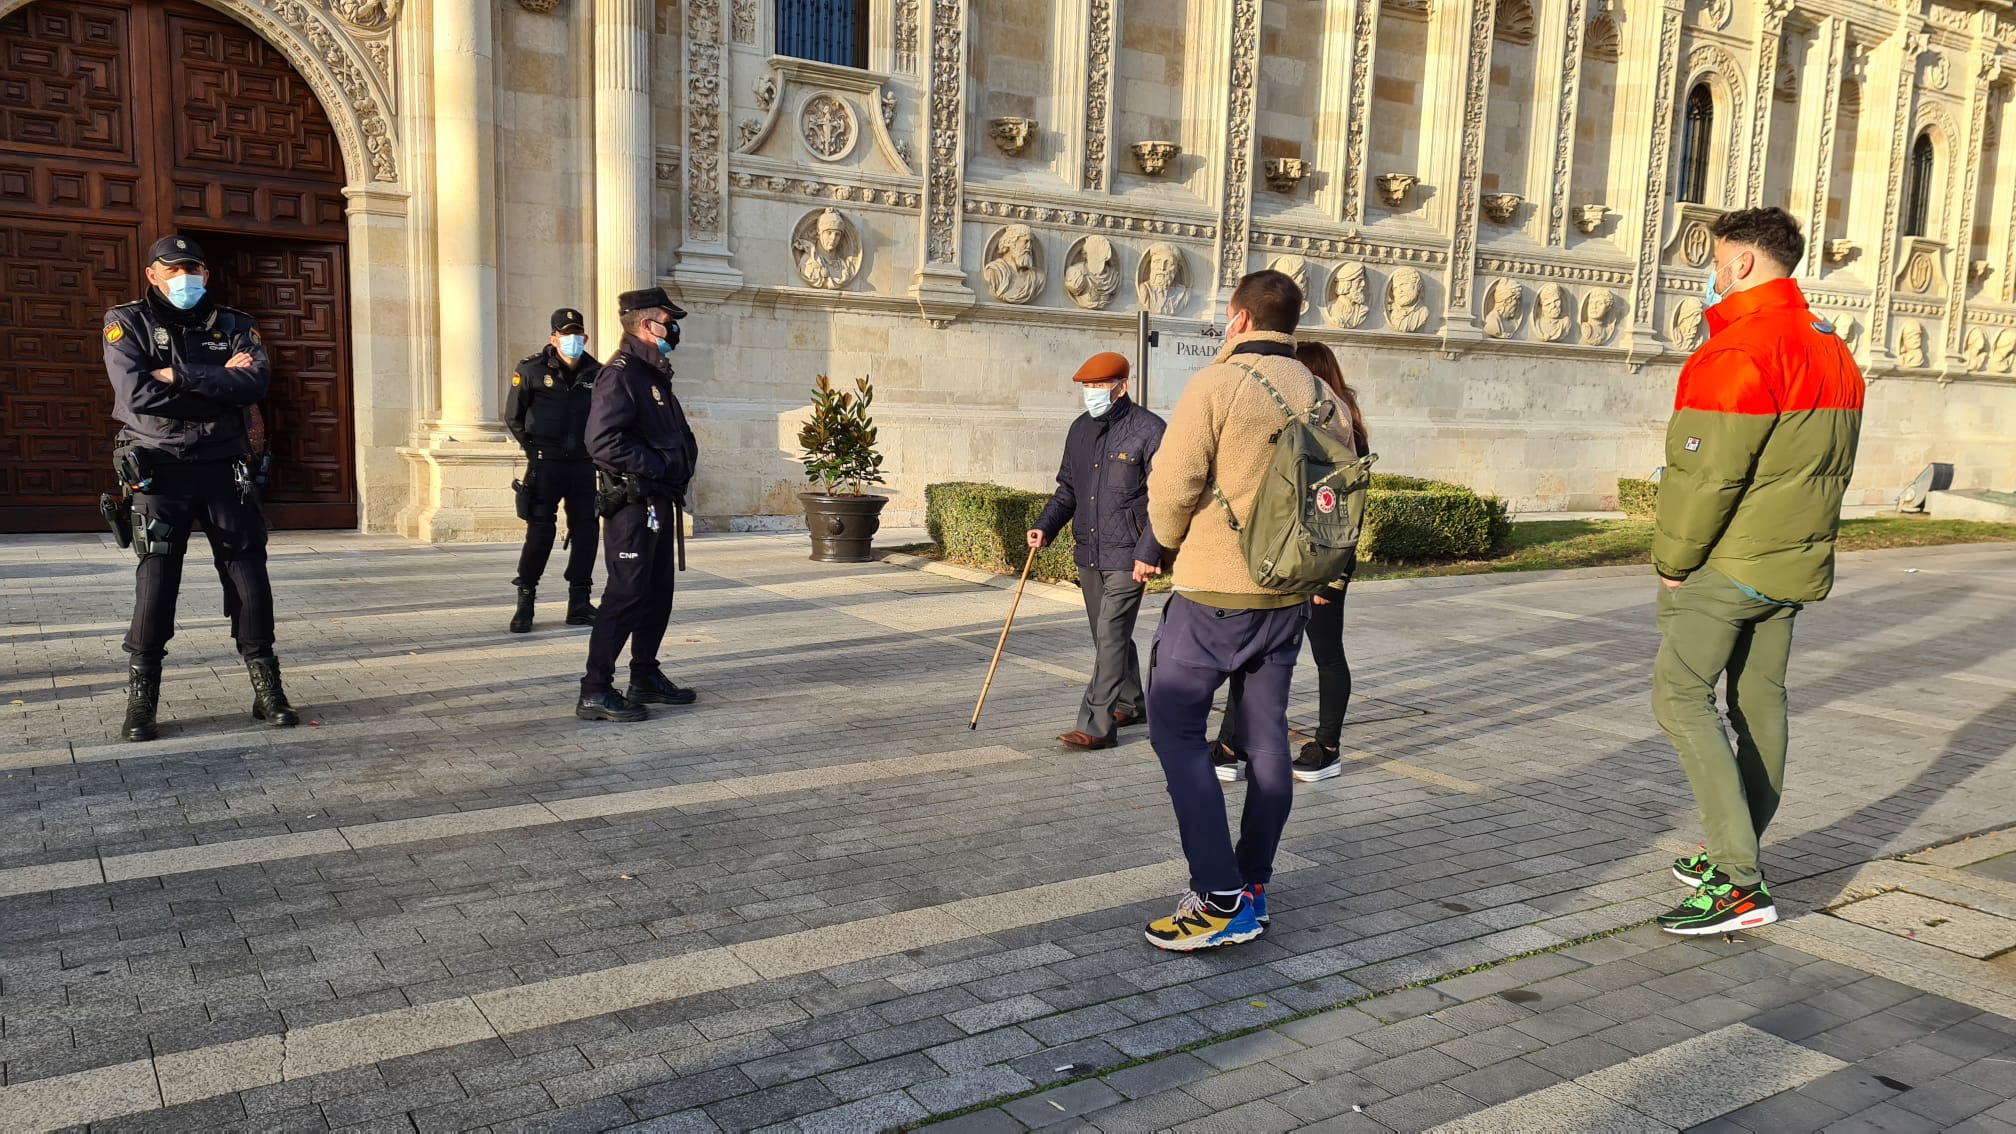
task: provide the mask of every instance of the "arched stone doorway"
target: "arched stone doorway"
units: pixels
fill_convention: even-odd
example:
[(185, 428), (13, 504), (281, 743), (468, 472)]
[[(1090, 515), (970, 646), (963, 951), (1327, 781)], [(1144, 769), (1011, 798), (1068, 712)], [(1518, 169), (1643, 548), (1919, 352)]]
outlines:
[(267, 511), (277, 527), (352, 527), (358, 520), (352, 423), (345, 166), (328, 116), (307, 83), (275, 48), (227, 16), (182, 0), (138, 0), (129, 4), (38, 0), (0, 19), (0, 394), (0, 531), (82, 530), (96, 526), (96, 494), (112, 488), (110, 399), (98, 339), (104, 309), (138, 295), (145, 247), (163, 232), (196, 234), (208, 251), (220, 300), (256, 315), (273, 352), (275, 383), (262, 409), (277, 465)]

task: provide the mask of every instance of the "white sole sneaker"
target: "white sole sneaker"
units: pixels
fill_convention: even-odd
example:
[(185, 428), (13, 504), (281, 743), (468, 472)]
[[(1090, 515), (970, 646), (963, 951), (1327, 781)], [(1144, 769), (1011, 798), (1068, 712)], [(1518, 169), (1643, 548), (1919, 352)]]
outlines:
[(1341, 774), (1341, 762), (1336, 762), (1315, 770), (1295, 769), (1292, 774), (1296, 781), (1306, 783), (1316, 782), (1336, 777)]
[(1711, 936), (1753, 929), (1777, 922), (1779, 918), (1775, 905), (1755, 911), (1740, 918), (1713, 925), (1694, 927), (1676, 927), (1661, 925), (1659, 929), (1669, 934), (1685, 936)]
[(1214, 765), (1214, 773), (1221, 782), (1239, 782), (1245, 778), (1245, 766), (1243, 762), (1237, 762), (1227, 765)]

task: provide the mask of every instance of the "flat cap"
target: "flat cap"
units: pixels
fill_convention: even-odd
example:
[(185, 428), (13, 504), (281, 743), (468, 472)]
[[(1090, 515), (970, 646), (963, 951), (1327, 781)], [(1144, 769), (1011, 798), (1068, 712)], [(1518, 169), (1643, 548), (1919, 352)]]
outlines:
[(572, 332), (579, 333), (585, 331), (585, 322), (579, 310), (569, 308), (555, 310), (551, 317), (551, 328), (554, 333)]
[(1128, 379), (1130, 372), (1130, 364), (1125, 356), (1115, 352), (1101, 352), (1090, 357), (1075, 373), (1072, 380), (1078, 383), (1090, 383)]
[(205, 262), (204, 255), (200, 247), (194, 240), (182, 235), (172, 235), (160, 238), (151, 245), (149, 252), (148, 263), (160, 262), (175, 265), (192, 265), (203, 266)]
[(674, 320), (683, 318), (688, 314), (669, 299), (662, 286), (619, 293), (618, 299), (618, 315), (655, 308), (667, 310)]

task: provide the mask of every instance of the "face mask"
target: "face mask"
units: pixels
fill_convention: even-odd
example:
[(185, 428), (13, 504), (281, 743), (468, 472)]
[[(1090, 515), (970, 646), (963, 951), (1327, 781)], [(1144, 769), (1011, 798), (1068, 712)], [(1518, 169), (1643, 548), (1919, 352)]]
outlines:
[(1083, 400), (1087, 413), (1096, 418), (1103, 416), (1113, 406), (1113, 394), (1110, 390), (1087, 386), (1082, 389)]
[(1704, 308), (1712, 308), (1726, 298), (1726, 294), (1718, 289), (1716, 281), (1722, 270), (1734, 262), (1733, 259), (1718, 267), (1712, 268), (1708, 277), (1704, 280), (1703, 293)]
[(190, 274), (184, 274), (169, 279), (164, 286), (164, 293), (172, 304), (179, 309), (186, 310), (193, 308), (201, 299), (205, 293), (205, 284), (201, 276)]
[(657, 348), (661, 356), (668, 356), (674, 351), (674, 343), (669, 338), (659, 340), (657, 344)]
[(569, 361), (577, 360), (585, 351), (585, 336), (579, 335), (563, 335), (558, 348), (563, 357)]

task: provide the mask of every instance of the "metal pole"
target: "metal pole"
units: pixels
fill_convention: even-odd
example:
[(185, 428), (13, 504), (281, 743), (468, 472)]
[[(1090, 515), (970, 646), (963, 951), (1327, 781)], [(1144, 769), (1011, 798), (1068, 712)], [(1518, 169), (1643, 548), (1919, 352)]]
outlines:
[(1152, 340), (1149, 324), (1150, 314), (1144, 309), (1137, 313), (1137, 330), (1136, 353), (1134, 365), (1134, 378), (1137, 395), (1137, 403), (1144, 408), (1150, 408), (1149, 391), (1149, 350)]

